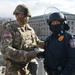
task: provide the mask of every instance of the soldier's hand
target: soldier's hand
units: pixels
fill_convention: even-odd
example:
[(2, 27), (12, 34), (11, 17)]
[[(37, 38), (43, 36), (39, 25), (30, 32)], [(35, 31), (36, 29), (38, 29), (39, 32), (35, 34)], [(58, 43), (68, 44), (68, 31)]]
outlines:
[(39, 48), (42, 48), (43, 50), (44, 46), (44, 41), (39, 41), (41, 42), (37, 42), (39, 43), (37, 44)]
[(30, 51), (27, 56), (28, 59), (32, 59), (36, 57), (36, 52), (34, 51)]

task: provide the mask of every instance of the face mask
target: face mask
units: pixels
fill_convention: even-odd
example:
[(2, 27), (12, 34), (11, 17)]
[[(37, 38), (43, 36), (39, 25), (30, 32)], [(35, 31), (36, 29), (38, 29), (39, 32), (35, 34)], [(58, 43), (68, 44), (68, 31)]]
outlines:
[(27, 18), (19, 18), (17, 19), (20, 23), (25, 24), (29, 21), (28, 20)]
[(50, 29), (54, 34), (58, 34), (62, 29), (62, 25), (60, 24), (56, 24), (58, 25), (50, 25)]

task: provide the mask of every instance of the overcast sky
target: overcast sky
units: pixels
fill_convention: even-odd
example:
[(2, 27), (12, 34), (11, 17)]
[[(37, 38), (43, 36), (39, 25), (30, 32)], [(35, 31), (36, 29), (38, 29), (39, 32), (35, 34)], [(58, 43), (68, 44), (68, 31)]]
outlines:
[(75, 14), (75, 0), (0, 0), (0, 17), (14, 17), (13, 14), (13, 12), (15, 8), (18, 4), (26, 4), (30, 9), (32, 16), (34, 16), (43, 15), (45, 11), (48, 7), (55, 7), (62, 11), (65, 11), (66, 12)]

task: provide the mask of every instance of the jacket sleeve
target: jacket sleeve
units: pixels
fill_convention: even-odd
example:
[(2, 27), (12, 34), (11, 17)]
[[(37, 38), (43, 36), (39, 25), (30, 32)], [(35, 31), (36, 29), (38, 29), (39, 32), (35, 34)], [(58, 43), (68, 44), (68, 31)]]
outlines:
[(75, 39), (71, 39), (73, 38), (70, 36), (68, 36), (66, 40), (66, 44), (65, 42), (66, 46), (66, 47), (68, 54), (68, 59), (69, 57), (68, 62), (66, 66), (62, 72), (62, 75), (72, 75), (72, 74), (75, 70), (75, 46), (74, 42), (75, 44)]
[(37, 40), (37, 43), (38, 47), (44, 49), (44, 41), (39, 40), (38, 42)]

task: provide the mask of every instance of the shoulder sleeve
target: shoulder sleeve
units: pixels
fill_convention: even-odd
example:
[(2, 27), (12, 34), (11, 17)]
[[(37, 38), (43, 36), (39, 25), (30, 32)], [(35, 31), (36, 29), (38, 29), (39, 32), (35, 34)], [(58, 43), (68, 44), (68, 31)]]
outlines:
[(8, 54), (11, 50), (15, 50), (12, 46), (12, 39), (13, 41), (12, 36), (10, 29), (8, 28), (7, 28), (2, 32), (1, 39), (1, 53), (5, 56), (3, 57), (10, 56)]

